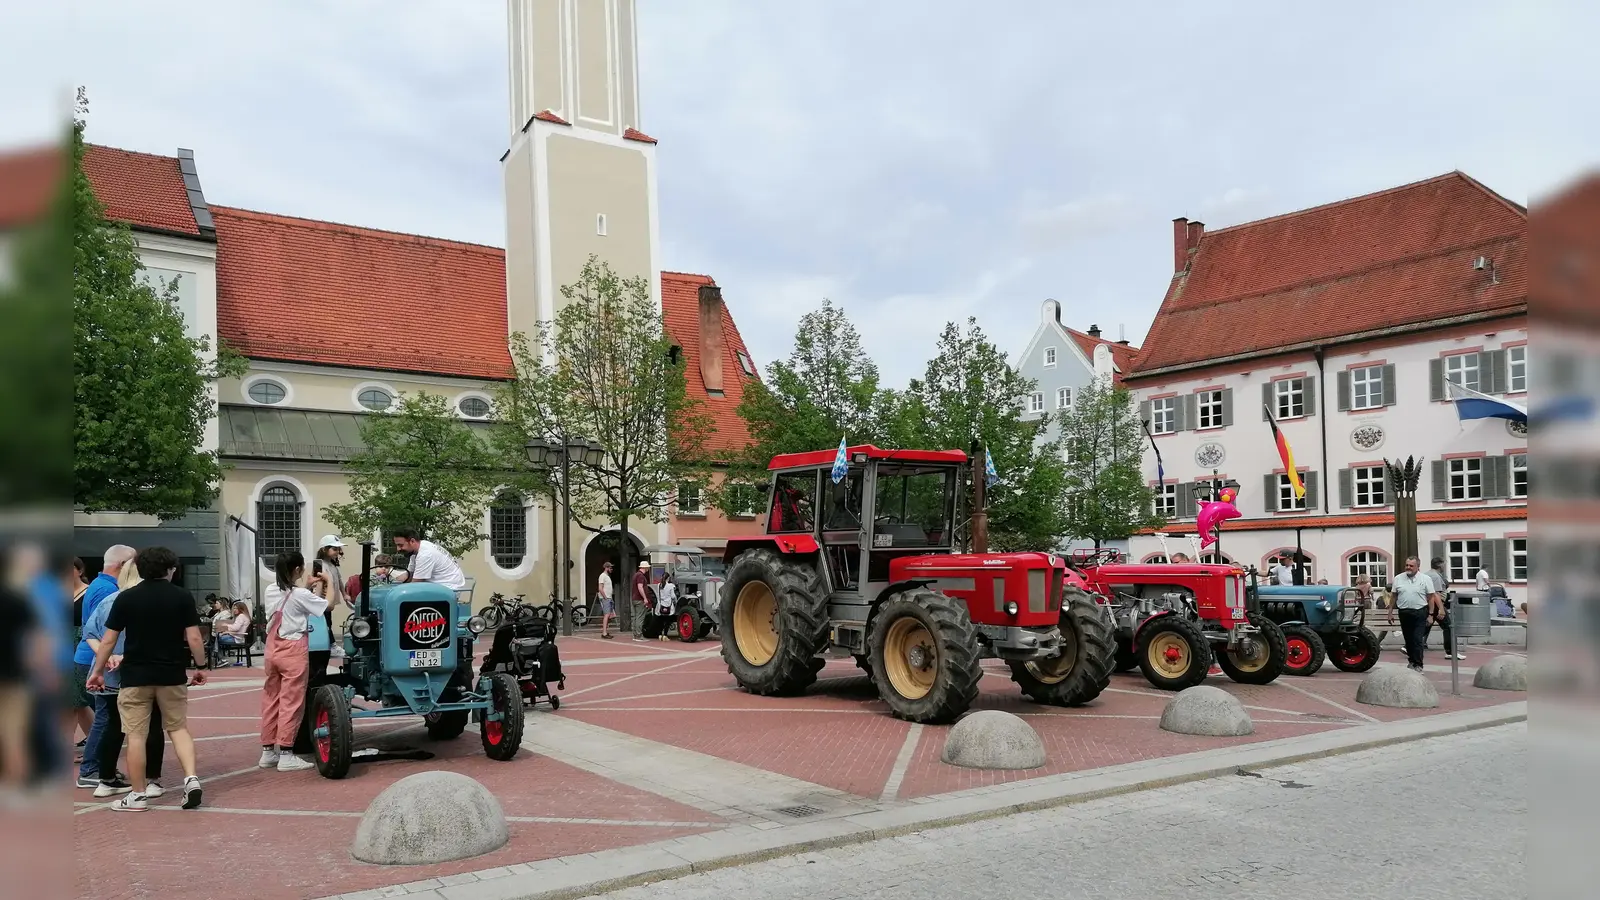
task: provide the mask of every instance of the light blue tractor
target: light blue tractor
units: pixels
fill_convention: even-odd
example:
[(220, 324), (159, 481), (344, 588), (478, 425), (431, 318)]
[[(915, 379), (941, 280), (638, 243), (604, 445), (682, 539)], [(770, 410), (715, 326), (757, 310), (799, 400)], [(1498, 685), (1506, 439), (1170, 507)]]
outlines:
[[(424, 716), (430, 738), (451, 739), (459, 737), (470, 721), (478, 723), (485, 754), (494, 760), (512, 760), (520, 747), (524, 725), (521, 692), (515, 679), (505, 673), (473, 674), (473, 641), (487, 626), (449, 587), (431, 583), (371, 585), (372, 543), (362, 543), (362, 590), (342, 635), (346, 666), (343, 676), (314, 688), (309, 711), (314, 757), (321, 776), (343, 779), (352, 763), (353, 719)], [(374, 710), (353, 705), (356, 696), (380, 706)]]

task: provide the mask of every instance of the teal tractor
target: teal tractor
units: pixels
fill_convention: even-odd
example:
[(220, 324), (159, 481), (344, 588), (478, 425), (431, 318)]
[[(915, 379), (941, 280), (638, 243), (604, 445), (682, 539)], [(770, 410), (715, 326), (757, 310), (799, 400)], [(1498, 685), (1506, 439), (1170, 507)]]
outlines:
[(1279, 625), (1285, 637), (1287, 652), (1284, 674), (1303, 676), (1314, 675), (1326, 661), (1345, 672), (1366, 672), (1378, 662), (1381, 646), (1378, 637), (1367, 624), (1368, 607), (1354, 588), (1332, 585), (1276, 585), (1259, 584), (1254, 591), (1262, 615)]
[[(363, 542), (361, 591), (342, 635), (346, 662), (344, 674), (313, 689), (308, 712), (313, 753), (320, 775), (333, 779), (344, 778), (352, 764), (355, 719), (423, 716), (431, 739), (457, 738), (471, 721), (478, 724), (485, 754), (495, 760), (511, 760), (520, 748), (523, 732), (522, 695), (516, 680), (507, 673), (473, 674), (473, 642), (487, 625), (446, 586), (430, 583), (371, 585), (371, 542)], [(353, 704), (359, 696), (368, 706)]]

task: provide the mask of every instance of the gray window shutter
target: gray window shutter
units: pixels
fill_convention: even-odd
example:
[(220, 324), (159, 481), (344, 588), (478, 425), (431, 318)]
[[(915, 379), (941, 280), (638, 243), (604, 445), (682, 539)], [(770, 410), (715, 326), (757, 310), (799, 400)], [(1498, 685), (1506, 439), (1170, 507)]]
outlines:
[(1304, 472), (1302, 478), (1305, 489), (1305, 502), (1307, 509), (1316, 509), (1320, 503), (1319, 479), (1317, 471)]
[(1152, 429), (1153, 431), (1152, 412), (1152, 405), (1151, 401), (1140, 401), (1139, 410), (1139, 415), (1142, 422), (1152, 422)]
[(1224, 427), (1233, 425), (1233, 404), (1232, 389), (1224, 389), (1222, 392), (1222, 400), (1223, 422)]
[(1350, 509), (1353, 505), (1353, 470), (1347, 468), (1338, 471), (1339, 508)]
[(1432, 498), (1434, 502), (1439, 503), (1445, 502), (1448, 497), (1448, 480), (1446, 464), (1443, 460), (1433, 460), (1431, 464), (1432, 486)]
[(1336, 374), (1338, 411), (1349, 411), (1352, 406), (1352, 398), (1351, 375), (1348, 370)]
[(1273, 392), (1273, 383), (1269, 381), (1262, 385), (1263, 421), (1268, 421), (1268, 409), (1272, 408), (1274, 399)]
[(1177, 518), (1194, 517), (1198, 514), (1194, 488), (1193, 484), (1180, 482), (1177, 486)]
[(1502, 455), (1485, 458), (1485, 499), (1504, 499), (1509, 497), (1511, 493), (1510, 457)]
[(1181, 422), (1179, 430), (1186, 431), (1195, 429), (1198, 425), (1198, 398), (1196, 394), (1191, 393), (1180, 398)]
[(1441, 401), (1445, 399), (1445, 391), (1444, 364), (1442, 359), (1434, 359), (1429, 361), (1429, 388), (1431, 401)]
[(1275, 513), (1278, 509), (1278, 476), (1274, 474), (1266, 474), (1264, 478), (1264, 492), (1263, 492), (1265, 511), (1269, 513)]
[(1485, 393), (1500, 394), (1506, 392), (1508, 375), (1506, 368), (1506, 354), (1504, 350), (1493, 350), (1480, 353), (1480, 390)]
[(1397, 389), (1396, 368), (1394, 364), (1387, 364), (1382, 367), (1382, 398), (1384, 406), (1392, 406), (1396, 404), (1397, 396)]
[[(1445, 542), (1441, 541), (1433, 541), (1429, 543), (1430, 550), (1428, 559), (1420, 560), (1421, 566), (1421, 570), (1424, 572), (1429, 569), (1433, 558), (1440, 558), (1446, 560), (1446, 570), (1448, 573), (1448, 560), (1446, 557), (1446, 549)], [(1398, 561), (1403, 571), (1404, 560)]]
[(1308, 376), (1302, 380), (1305, 414), (1309, 416), (1319, 414), (1317, 403), (1317, 378)]
[[(1490, 578), (1494, 580), (1506, 580), (1508, 576), (1507, 568), (1509, 547), (1508, 542), (1504, 539), (1490, 539), (1481, 541), (1481, 567), (1488, 571)], [(1475, 572), (1468, 574), (1475, 576)]]

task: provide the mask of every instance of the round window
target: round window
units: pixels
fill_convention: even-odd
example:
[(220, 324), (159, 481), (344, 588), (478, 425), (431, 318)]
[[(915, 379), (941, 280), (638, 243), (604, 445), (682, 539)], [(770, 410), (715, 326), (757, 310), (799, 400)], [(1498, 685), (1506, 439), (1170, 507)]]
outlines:
[(388, 392), (379, 388), (369, 388), (360, 392), (357, 398), (359, 404), (367, 409), (375, 411), (387, 411), (393, 405), (393, 396)]
[(287, 392), (285, 386), (275, 381), (267, 380), (261, 380), (251, 384), (247, 391), (247, 396), (254, 402), (265, 405), (272, 405), (280, 403), (286, 398)]
[(462, 415), (472, 418), (482, 418), (488, 416), (491, 410), (489, 402), (481, 397), (469, 396), (462, 399), (458, 404), (458, 408)]

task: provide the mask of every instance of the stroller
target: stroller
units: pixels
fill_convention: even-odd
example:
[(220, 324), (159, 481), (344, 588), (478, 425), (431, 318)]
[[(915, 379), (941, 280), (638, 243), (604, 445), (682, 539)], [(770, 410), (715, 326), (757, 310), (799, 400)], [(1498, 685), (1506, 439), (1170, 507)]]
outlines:
[(552, 711), (560, 708), (560, 699), (551, 689), (552, 684), (559, 690), (565, 690), (565, 682), (556, 641), (556, 614), (553, 607), (532, 607), (516, 602), (508, 619), (496, 629), (490, 649), (483, 662), (480, 673), (507, 672), (519, 682), (525, 704), (535, 706), (543, 699), (548, 702)]

